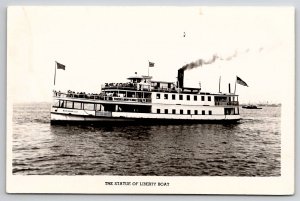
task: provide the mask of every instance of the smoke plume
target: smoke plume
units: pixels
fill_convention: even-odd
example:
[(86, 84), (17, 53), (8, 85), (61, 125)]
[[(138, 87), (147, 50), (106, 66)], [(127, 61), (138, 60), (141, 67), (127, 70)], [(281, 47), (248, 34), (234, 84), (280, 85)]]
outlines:
[[(198, 67), (200, 67), (204, 65), (208, 65), (213, 63), (217, 61), (218, 60), (222, 60), (229, 61), (233, 59), (239, 55), (244, 53), (246, 54), (250, 52), (250, 50), (248, 47), (247, 49), (243, 51), (239, 51), (238, 53), (237, 49), (232, 55), (225, 57), (223, 57), (217, 54), (214, 54), (211, 58), (207, 60), (201, 59), (198, 60), (185, 65), (181, 68), (179, 68), (183, 70), (183, 71), (192, 69)], [(260, 54), (264, 49), (264, 47), (261, 47), (257, 49), (252, 49), (252, 51), (256, 52), (257, 50)]]
[[(225, 57), (220, 56), (216, 54), (213, 55), (212, 58), (211, 58), (207, 60), (202, 59), (198, 59), (198, 60), (185, 65), (180, 69), (183, 69), (185, 72), (185, 70), (189, 70), (194, 68), (203, 66), (204, 65), (208, 65), (213, 63), (217, 61), (218, 60), (224, 60), (229, 61), (236, 57), (237, 57), (238, 53), (236, 50), (232, 55)], [(245, 51), (247, 52), (250, 50), (248, 49)]]

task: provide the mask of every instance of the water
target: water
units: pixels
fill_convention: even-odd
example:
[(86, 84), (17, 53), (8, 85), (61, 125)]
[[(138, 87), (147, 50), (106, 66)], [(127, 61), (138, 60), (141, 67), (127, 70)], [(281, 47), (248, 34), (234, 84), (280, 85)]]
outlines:
[(184, 176), (280, 176), (280, 111), (281, 107), (265, 107), (261, 110), (252, 110), (240, 109), (243, 120), (237, 125), (208, 124), (176, 125), (113, 126), (107, 127), (64, 125), (50, 125), (50, 104), (43, 103), (41, 104), (15, 104), (13, 110), (13, 174), (22, 175), (126, 175), (131, 176), (135, 175)]

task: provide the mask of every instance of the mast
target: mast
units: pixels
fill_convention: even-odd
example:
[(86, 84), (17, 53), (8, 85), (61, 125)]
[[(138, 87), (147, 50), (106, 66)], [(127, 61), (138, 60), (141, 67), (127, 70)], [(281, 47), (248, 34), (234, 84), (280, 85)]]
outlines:
[(236, 90), (237, 78), (235, 79), (235, 83), (234, 96), (236, 94)]
[(54, 85), (55, 87), (56, 75), (56, 68), (57, 62), (55, 60), (55, 66), (54, 79)]
[(221, 81), (221, 75), (219, 78), (219, 93), (221, 93), (220, 89)]

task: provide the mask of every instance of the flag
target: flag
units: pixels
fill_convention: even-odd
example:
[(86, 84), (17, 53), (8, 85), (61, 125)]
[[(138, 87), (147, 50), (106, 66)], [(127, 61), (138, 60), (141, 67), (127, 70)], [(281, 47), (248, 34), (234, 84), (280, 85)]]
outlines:
[(237, 78), (236, 82), (241, 85), (246, 86), (248, 87), (247, 83), (237, 76)]
[(57, 62), (56, 61), (57, 69), (61, 69), (65, 70), (65, 65), (61, 64)]
[(149, 61), (149, 67), (154, 67), (155, 63)]

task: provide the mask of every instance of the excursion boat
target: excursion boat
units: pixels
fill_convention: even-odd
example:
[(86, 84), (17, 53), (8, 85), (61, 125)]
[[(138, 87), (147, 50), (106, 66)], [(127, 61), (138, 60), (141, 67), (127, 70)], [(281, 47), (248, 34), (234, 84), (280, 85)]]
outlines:
[(64, 93), (59, 91), (53, 91), (53, 102), (51, 110), (51, 123), (69, 123), (74, 122), (78, 123), (82, 122), (101, 123), (135, 122), (152, 123), (170, 123), (174, 122), (178, 123), (195, 122), (199, 123), (204, 122), (208, 123), (227, 122), (236, 122), (240, 120), (239, 109), (238, 95), (230, 92), (230, 83), (228, 93), (216, 93), (202, 92), (201, 87), (195, 88), (184, 87), (183, 81), (184, 79), (184, 70), (179, 68), (178, 73), (177, 82), (154, 81), (151, 76), (141, 76), (135, 75), (128, 78), (128, 82), (124, 83), (106, 83), (101, 88), (101, 93), (97, 94), (90, 94), (68, 91)]

